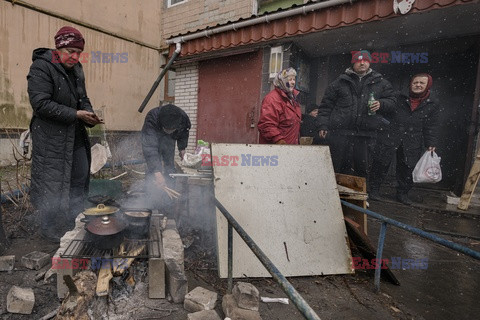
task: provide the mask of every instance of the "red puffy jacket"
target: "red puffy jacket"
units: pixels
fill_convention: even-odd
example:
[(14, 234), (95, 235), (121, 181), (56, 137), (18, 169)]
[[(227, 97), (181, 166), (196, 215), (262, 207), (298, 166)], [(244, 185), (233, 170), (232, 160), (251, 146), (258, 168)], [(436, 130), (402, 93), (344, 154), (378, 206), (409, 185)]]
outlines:
[[(258, 129), (260, 133), (260, 137), (259, 142), (262, 144), (269, 144), (276, 143), (280, 140), (284, 140), (288, 144), (299, 144), (299, 139), (301, 119), (301, 111), (299, 103), (288, 98), (287, 94), (278, 88), (276, 88), (267, 94), (263, 100), (262, 105), (260, 118), (258, 124)], [(294, 95), (297, 96), (299, 92), (294, 89)]]

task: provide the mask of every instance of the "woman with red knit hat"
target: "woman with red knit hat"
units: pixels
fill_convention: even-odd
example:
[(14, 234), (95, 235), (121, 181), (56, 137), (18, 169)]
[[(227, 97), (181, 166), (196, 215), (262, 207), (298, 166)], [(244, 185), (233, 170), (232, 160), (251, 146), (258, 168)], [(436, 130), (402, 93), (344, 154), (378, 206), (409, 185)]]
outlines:
[(438, 141), (438, 116), (440, 111), (438, 107), (430, 97), (430, 92), (433, 82), (431, 75), (424, 73), (420, 73), (411, 78), (408, 95), (400, 94), (397, 100), (396, 112), (391, 132), (384, 132), (379, 134), (371, 172), (369, 197), (373, 200), (380, 200), (379, 189), (388, 171), (395, 150), (397, 161), (396, 167), (397, 183), (397, 201), (410, 206), (413, 202), (408, 198), (408, 193), (413, 186), (412, 173), (416, 164), (426, 150), (435, 151)]
[(33, 142), (31, 176), (31, 188), (30, 195), (32, 203), (37, 211), (42, 235), (47, 238), (56, 241), (68, 230), (74, 226), (75, 217), (83, 210), (83, 202), (88, 190), (90, 161), (90, 145), (85, 126), (91, 127), (103, 122), (94, 112), (85, 88), (85, 78), (79, 57), (84, 48), (85, 41), (80, 31), (72, 27), (66, 26), (60, 29), (54, 37), (56, 49), (39, 48), (33, 51), (33, 62), (27, 77), (29, 98), (33, 111), (30, 127)]

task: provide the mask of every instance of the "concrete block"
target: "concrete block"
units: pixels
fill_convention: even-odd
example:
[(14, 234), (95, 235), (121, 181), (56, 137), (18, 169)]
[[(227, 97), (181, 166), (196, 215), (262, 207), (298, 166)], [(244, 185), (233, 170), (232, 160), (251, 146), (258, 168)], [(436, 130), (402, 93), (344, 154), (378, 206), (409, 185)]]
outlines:
[(188, 314), (188, 320), (221, 320), (221, 319), (215, 310), (204, 310), (197, 312)]
[(9, 255), (7, 256), (1, 256), (0, 259), (0, 271), (9, 271), (13, 270), (15, 261), (15, 256), (13, 255)]
[(228, 294), (223, 297), (222, 304), (222, 309), (226, 317), (228, 317), (232, 320), (262, 320), (258, 311), (256, 311), (239, 308), (235, 299), (232, 294)]
[(243, 282), (237, 282), (234, 286), (232, 292), (235, 299), (239, 308), (256, 311), (260, 310), (259, 309), (259, 292), (257, 288), (253, 285), (249, 283)]
[(34, 291), (30, 288), (21, 288), (16, 286), (12, 286), (7, 295), (7, 311), (11, 313), (31, 314), (34, 306), (35, 300)]
[(166, 275), (167, 287), (171, 297), (174, 303), (180, 303), (184, 302), (185, 296), (188, 292), (188, 282), (183, 268), (173, 260), (166, 260)]
[(163, 251), (165, 260), (175, 260), (183, 269), (184, 263), (184, 248), (183, 243), (177, 230), (175, 229), (168, 229), (168, 222), (167, 227), (162, 233)]
[(29, 269), (35, 270), (39, 270), (50, 262), (50, 256), (49, 254), (37, 251), (34, 251), (22, 257), (21, 261), (23, 266), (24, 266)]
[(184, 309), (191, 312), (195, 312), (205, 310), (212, 310), (215, 308), (217, 297), (217, 293), (206, 289), (201, 287), (197, 287), (191, 291), (185, 296), (184, 305)]
[(148, 288), (148, 294), (149, 298), (154, 299), (158, 299), (162, 298), (162, 299), (166, 297), (165, 290), (166, 290), (165, 281), (165, 263), (163, 259), (159, 258), (150, 258), (148, 264), (148, 277), (149, 281)]

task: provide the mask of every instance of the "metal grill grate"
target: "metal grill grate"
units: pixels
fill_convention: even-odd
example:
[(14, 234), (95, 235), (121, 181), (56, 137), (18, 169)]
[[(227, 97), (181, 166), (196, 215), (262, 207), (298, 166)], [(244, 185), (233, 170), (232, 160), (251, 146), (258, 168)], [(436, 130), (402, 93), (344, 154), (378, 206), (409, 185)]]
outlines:
[(59, 256), (62, 258), (136, 258), (160, 258), (160, 241), (154, 237), (154, 239), (125, 239), (122, 244), (124, 247), (124, 252), (129, 252), (140, 245), (144, 244), (145, 248), (142, 254), (134, 256), (119, 254), (118, 248), (105, 250), (97, 249), (91, 241), (75, 239), (70, 242), (64, 253)]

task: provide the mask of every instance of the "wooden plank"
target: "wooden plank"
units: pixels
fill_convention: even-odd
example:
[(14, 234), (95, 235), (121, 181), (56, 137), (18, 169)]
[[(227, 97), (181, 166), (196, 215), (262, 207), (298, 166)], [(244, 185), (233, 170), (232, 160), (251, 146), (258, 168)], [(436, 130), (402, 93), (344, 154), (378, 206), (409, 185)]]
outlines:
[(99, 272), (98, 277), (96, 289), (96, 295), (99, 296), (104, 296), (108, 295), (109, 289), (109, 283), (113, 276), (111, 268), (111, 263), (112, 262), (107, 259), (105, 259), (102, 264), (101, 268)]
[(469, 175), (465, 184), (464, 190), (462, 194), (457, 208), (461, 210), (467, 210), (470, 204), (471, 198), (478, 183), (480, 176), (480, 150), (470, 171)]
[[(362, 193), (366, 195), (366, 178), (348, 175), (336, 173), (335, 175), (337, 184), (354, 190)], [(342, 209), (345, 217), (347, 217), (351, 219), (360, 225), (364, 233), (368, 235), (367, 224), (367, 216), (363, 213), (348, 207), (342, 206)], [(366, 199), (358, 199), (346, 197), (341, 197), (342, 199), (348, 202), (358, 206), (366, 209)]]

